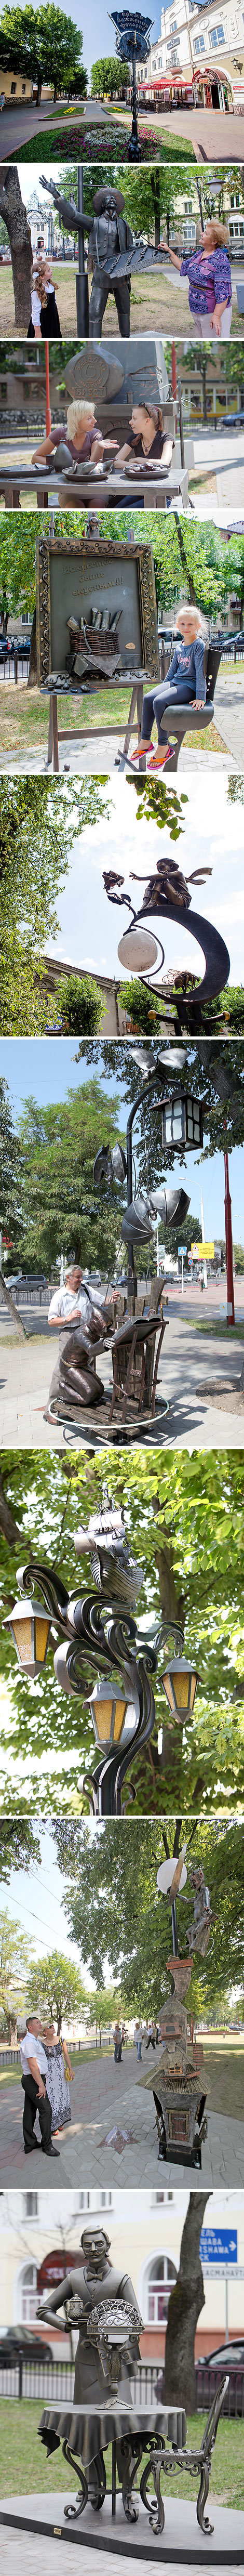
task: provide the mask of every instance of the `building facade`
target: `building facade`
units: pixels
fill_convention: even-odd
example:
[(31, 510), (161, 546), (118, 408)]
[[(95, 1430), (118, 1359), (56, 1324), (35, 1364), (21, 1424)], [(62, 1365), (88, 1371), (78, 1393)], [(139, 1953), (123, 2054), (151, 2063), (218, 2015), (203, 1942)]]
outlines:
[(141, 68), (138, 86), (140, 103), (157, 106), (157, 110), (169, 107), (171, 103), (194, 105), (229, 113), (244, 114), (244, 11), (239, 2), (234, 12), (231, 0), (225, 0), (223, 12), (215, 8), (215, 1), (195, 0), (173, 0), (173, 6), (162, 7), (161, 16), (161, 35), (152, 47), (148, 63)]

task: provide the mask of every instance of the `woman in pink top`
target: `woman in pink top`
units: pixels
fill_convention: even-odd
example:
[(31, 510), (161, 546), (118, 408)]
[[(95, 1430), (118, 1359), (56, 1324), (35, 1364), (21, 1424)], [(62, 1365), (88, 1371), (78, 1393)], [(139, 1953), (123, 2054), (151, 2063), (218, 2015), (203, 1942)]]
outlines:
[(67, 433), (63, 427), (54, 428), (33, 453), (32, 460), (33, 465), (46, 461), (58, 450), (59, 444), (69, 449), (71, 461), (79, 463), (90, 462), (94, 465), (102, 461), (104, 447), (117, 447), (118, 442), (110, 439), (104, 440), (100, 431), (96, 424), (94, 406), (91, 402), (78, 400), (72, 402), (67, 408)]

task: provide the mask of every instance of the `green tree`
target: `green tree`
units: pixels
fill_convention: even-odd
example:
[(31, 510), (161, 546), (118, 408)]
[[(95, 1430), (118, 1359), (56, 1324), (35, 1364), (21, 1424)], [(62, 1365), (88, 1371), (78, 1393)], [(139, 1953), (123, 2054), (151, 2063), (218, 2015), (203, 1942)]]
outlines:
[(34, 1961), (28, 1980), (26, 2003), (28, 2010), (34, 2011), (38, 2006), (38, 2012), (44, 2015), (48, 2013), (50, 2021), (56, 2020), (58, 2037), (60, 2033), (63, 2015), (80, 2017), (87, 2003), (87, 1991), (80, 1975), (79, 1966), (67, 1957), (55, 1950), (46, 1956)]
[(56, 0), (47, 0), (47, 6), (34, 9), (31, 5), (10, 7), (6, 5), (2, 13), (0, 33), (0, 62), (5, 68), (7, 56), (8, 68), (26, 72), (37, 85), (37, 103), (40, 104), (43, 81), (54, 88), (54, 102), (63, 90), (66, 94), (73, 74), (81, 67), (81, 95), (87, 92), (87, 76), (81, 63), (83, 43), (82, 30), (76, 30), (72, 20), (56, 4)]
[(19, 1220), (19, 1185), (18, 1162), (18, 1141), (14, 1128), (10, 1103), (9, 1086), (1, 1074), (0, 1080), (0, 1232), (10, 1229), (16, 1232), (16, 1225)]
[(1, 2034), (9, 2045), (17, 2043), (17, 2021), (18, 2013), (23, 2007), (26, 1979), (26, 1972), (29, 1966), (29, 1946), (18, 1922), (13, 1923), (7, 1908), (0, 1913), (0, 1998)]
[(124, 92), (128, 84), (128, 64), (121, 62), (117, 56), (99, 58), (91, 67), (91, 95), (100, 97), (119, 95)]
[(117, 1201), (107, 1202), (100, 1197), (95, 1206), (93, 1186), (93, 1161), (106, 1122), (107, 1141), (111, 1143), (118, 1130), (118, 1103), (115, 1091), (109, 1102), (106, 1093), (95, 1079), (88, 1078), (85, 1085), (77, 1087), (76, 1092), (68, 1091), (64, 1099), (42, 1109), (31, 1099), (26, 1102), (19, 1129), (20, 1137), (22, 1177), (22, 1227), (18, 1250), (30, 1267), (39, 1261), (49, 1273), (62, 1249), (84, 1267), (89, 1265), (112, 1269), (121, 1229)]
[(102, 1980), (105, 1958), (114, 1977), (119, 1972), (124, 2008), (130, 2014), (158, 2016), (160, 2007), (170, 1990), (166, 1964), (171, 1951), (171, 1916), (169, 1903), (164, 1900), (157, 1887), (157, 1871), (166, 1854), (176, 1858), (186, 1841), (187, 1903), (177, 1898), (179, 1951), (186, 1955), (186, 1929), (192, 1924), (193, 1910), (191, 1868), (203, 1867), (210, 1894), (213, 1920), (207, 1956), (194, 1955), (190, 1995), (193, 2019), (221, 2013), (223, 1991), (229, 1999), (233, 1988), (242, 1991), (244, 1956), (244, 1827), (242, 1821), (192, 1819), (187, 1815), (171, 1818), (167, 1828), (159, 1820), (133, 1819), (133, 1832), (122, 1833), (119, 1822), (108, 1820), (99, 1837), (99, 1845), (84, 1824), (59, 1819), (53, 1828), (60, 1867), (65, 1879), (64, 1903), (70, 1938), (80, 1948), (82, 1960), (93, 1977), (97, 1965)]
[(101, 989), (97, 986), (94, 977), (87, 973), (82, 977), (74, 973), (60, 978), (58, 986), (58, 1007), (61, 1014), (65, 1034), (79, 1034), (82, 1028), (83, 1033), (89, 1036), (99, 1029), (104, 1015), (104, 1008)]
[(121, 1995), (116, 1989), (116, 1995), (112, 1987), (106, 1989), (105, 1984), (101, 1983), (101, 1987), (92, 1991), (91, 2002), (90, 2020), (88, 2024), (88, 2029), (92, 2027), (95, 2020), (96, 2031), (99, 2030), (99, 2045), (102, 2050), (102, 2040), (101, 2033), (102, 2029), (111, 2029), (111, 2025), (115, 2016), (119, 2018), (122, 2008)]
[(55, 1005), (48, 1003), (43, 984), (45, 944), (50, 936), (56, 936), (58, 925), (56, 900), (68, 871), (69, 858), (77, 831), (85, 834), (86, 827), (95, 826), (108, 807), (102, 791), (103, 781), (71, 782), (63, 788), (61, 782), (37, 778), (20, 780), (3, 777), (1, 785), (0, 858), (0, 944), (1, 978), (0, 1025), (1, 1034), (33, 1034), (55, 1018)]
[[(156, 1687), (156, 1723), (149, 1750), (131, 1761), (131, 1781), (136, 1789), (137, 1814), (163, 1816), (179, 1811), (204, 1816), (234, 1815), (244, 1798), (243, 1452), (207, 1452), (171, 1450), (148, 1450), (146, 1482), (144, 1452), (139, 1449), (124, 1455), (102, 1451), (90, 1457), (81, 1451), (72, 1456), (21, 1451), (5, 1453), (1, 1503), (0, 1600), (4, 1612), (16, 1590), (16, 1565), (34, 1555), (54, 1559), (70, 1591), (75, 1583), (74, 1535), (79, 1518), (87, 1527), (90, 1511), (100, 1508), (104, 1478), (124, 1508), (132, 1548), (144, 1567), (139, 1623), (181, 1618), (186, 1644), (201, 1676), (192, 1721), (186, 1724), (182, 1755), (178, 1727), (172, 1722), (171, 1759), (166, 1707), (159, 1670)], [(17, 1665), (9, 1631), (1, 1629), (1, 1669), (8, 1710), (7, 1759), (2, 1751), (0, 1790), (5, 1815), (16, 1813), (16, 1785), (20, 1813), (40, 1814), (40, 1757), (42, 1761), (41, 1798), (46, 1813), (47, 1785), (49, 1809), (72, 1817), (83, 1810), (82, 1778), (93, 1744), (93, 1733), (85, 1702), (92, 1679), (88, 1652), (84, 1660), (84, 1682), (79, 1696), (67, 1697), (54, 1681), (52, 1647), (42, 1676), (33, 1685)], [(167, 1768), (163, 1767), (157, 1738), (165, 1720)], [(90, 1586), (86, 1557), (78, 1583)], [(100, 1961), (97, 1954), (94, 1980), (100, 1979)]]
[(38, 1833), (34, 1832), (32, 1823), (26, 1818), (17, 1817), (7, 1818), (2, 1815), (0, 1819), (0, 1874), (2, 1881), (9, 1883), (12, 1869), (16, 1871), (28, 1870), (32, 1864), (40, 1862), (41, 1858), (39, 1838)]

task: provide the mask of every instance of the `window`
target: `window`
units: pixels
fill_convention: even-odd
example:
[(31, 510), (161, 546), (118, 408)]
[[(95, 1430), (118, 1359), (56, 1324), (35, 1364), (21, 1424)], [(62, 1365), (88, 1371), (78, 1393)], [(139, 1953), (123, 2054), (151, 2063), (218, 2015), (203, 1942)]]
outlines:
[[(18, 2299), (18, 2322), (30, 2325), (36, 2321), (37, 2285), (37, 2268), (34, 2262), (24, 2266), (19, 2280)], [(25, 2197), (32, 2198), (31, 2193)]]
[(224, 29), (222, 24), (218, 24), (216, 27), (210, 30), (210, 40), (212, 49), (216, 49), (217, 45), (224, 43)]
[(24, 97), (26, 90), (26, 83), (24, 82), (22, 82), (22, 94)]
[(16, 93), (16, 82), (13, 81), (11, 84), (11, 95), (15, 95)]
[(167, 2255), (160, 2254), (153, 2259), (148, 2268), (148, 2274), (146, 2288), (147, 2312), (147, 2322), (157, 2325), (163, 2323), (167, 2323), (168, 2308), (171, 2289), (177, 2277), (176, 2268)]
[(200, 38), (196, 38), (194, 41), (194, 51), (196, 55), (205, 50), (205, 39), (203, 35), (201, 35)]
[(38, 2197), (36, 2191), (27, 2191), (25, 2195), (25, 2201), (26, 2217), (29, 2218), (38, 2215)]

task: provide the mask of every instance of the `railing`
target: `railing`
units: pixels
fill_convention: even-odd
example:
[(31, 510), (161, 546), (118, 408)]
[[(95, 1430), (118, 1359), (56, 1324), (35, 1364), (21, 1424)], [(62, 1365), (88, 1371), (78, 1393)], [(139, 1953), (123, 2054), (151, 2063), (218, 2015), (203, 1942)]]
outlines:
[[(42, 2404), (68, 2404), (73, 2398), (74, 2376), (74, 2362), (51, 2358), (50, 2365), (42, 2359), (29, 2361), (20, 2355), (14, 2365), (0, 2370), (0, 2397), (6, 2400), (20, 2399), (25, 2400), (35, 2399)], [(133, 2401), (138, 2408), (153, 2404), (157, 2377), (164, 2374), (164, 2363), (159, 2355), (154, 2360), (141, 2362), (136, 2377), (130, 2382)], [(197, 2361), (195, 2375), (195, 2398), (196, 2412), (207, 2414), (219, 2387), (220, 2376), (223, 2376), (223, 2364), (212, 2368), (207, 2360), (204, 2364)], [(224, 2404), (224, 2413), (230, 2419), (244, 2418), (244, 2358), (243, 2364), (232, 2368)], [(226, 2365), (228, 2371), (228, 2353), (226, 2349)], [(48, 2323), (45, 2331), (48, 2339)]]
[[(84, 2053), (88, 2055), (100, 2050), (99, 2031), (92, 2036), (67, 2042), (70, 2058), (78, 2058)], [(3, 2046), (0, 2049), (0, 2070), (6, 2066), (14, 2067), (21, 2062), (20, 2057), (20, 2047)], [(101, 2033), (102, 2050), (113, 2047), (113, 2039), (112, 2034), (106, 2031)]]
[[(43, 2361), (27, 2361), (21, 2355), (14, 2365), (0, 2371), (0, 2397), (10, 2400), (18, 2397), (24, 2400), (35, 2398), (44, 2404), (68, 2403), (73, 2399), (74, 2377), (74, 2363), (52, 2359), (49, 2365)], [(134, 2402), (140, 2407), (148, 2400), (150, 2406), (153, 2401), (153, 2394), (158, 2370), (162, 2368), (162, 2362), (143, 2363), (140, 2367), (137, 2376), (131, 2383)], [(48, 2340), (48, 2324), (46, 2331)]]

